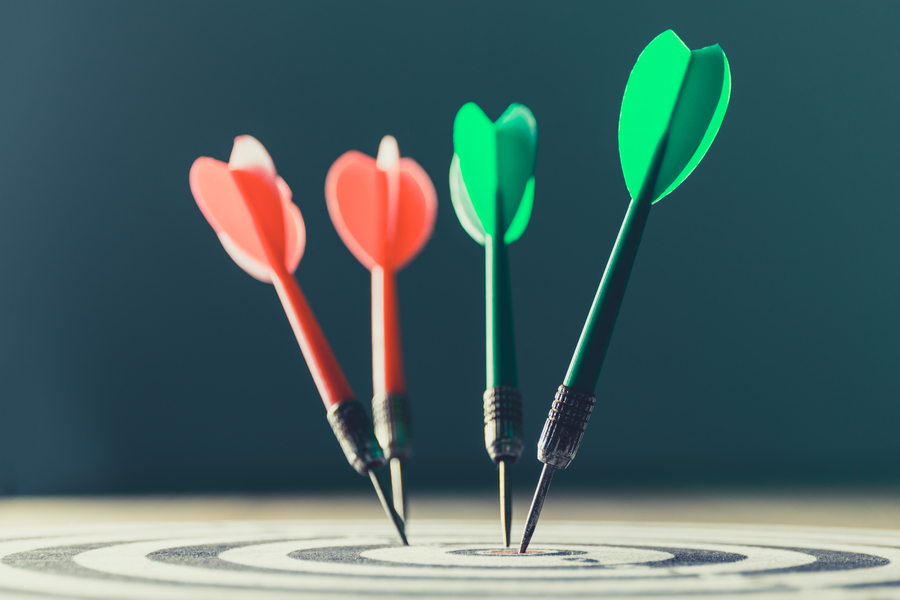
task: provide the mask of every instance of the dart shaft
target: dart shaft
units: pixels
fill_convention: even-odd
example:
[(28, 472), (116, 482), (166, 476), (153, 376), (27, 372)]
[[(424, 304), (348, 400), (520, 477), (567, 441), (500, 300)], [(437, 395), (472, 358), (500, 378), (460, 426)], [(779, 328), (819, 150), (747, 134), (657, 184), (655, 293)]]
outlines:
[(483, 393), (484, 427), (485, 445), (491, 459), (497, 464), (506, 460), (511, 464), (518, 460), (522, 449), (522, 399), (517, 387), (517, 375), (514, 342), (510, 281), (506, 246), (501, 237), (495, 238), (489, 235), (485, 239), (486, 263), (486, 338), (487, 362), (486, 377), (488, 389)]
[(596, 389), (601, 370), (632, 269), (651, 206), (649, 194), (641, 194), (637, 199), (632, 201), (627, 212), (601, 282), (587, 318), (564, 382), (566, 386), (591, 394)]
[(486, 387), (501, 386), (517, 387), (517, 375), (513, 325), (512, 300), (507, 248), (502, 235), (495, 236), (485, 235), (486, 268)]
[[(375, 432), (388, 460), (409, 458), (411, 452), (409, 405), (406, 395), (406, 386), (403, 361), (395, 276), (393, 271), (376, 265), (372, 270), (372, 343), (374, 396), (372, 402), (372, 410)], [(400, 479), (399, 471), (392, 479)]]
[(406, 386), (403, 359), (399, 313), (397, 299), (396, 279), (393, 271), (377, 265), (372, 268), (371, 275), (373, 386), (376, 394), (388, 393), (402, 395), (406, 394)]
[(274, 273), (273, 282), (312, 376), (327, 409), (335, 404), (355, 397), (316, 319), (299, 287), (291, 274), (284, 268), (281, 273)]

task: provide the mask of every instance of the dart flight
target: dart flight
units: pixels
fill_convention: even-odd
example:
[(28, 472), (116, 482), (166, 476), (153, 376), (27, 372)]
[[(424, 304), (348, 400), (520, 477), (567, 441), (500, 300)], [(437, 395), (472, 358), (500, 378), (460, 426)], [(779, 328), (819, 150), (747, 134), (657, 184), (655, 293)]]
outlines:
[(519, 551), (525, 552), (533, 535), (554, 470), (565, 469), (575, 455), (595, 401), (594, 395), (602, 366), (651, 206), (679, 186), (700, 162), (719, 130), (729, 101), (731, 85), (729, 65), (724, 53), (718, 45), (690, 51), (673, 31), (669, 30), (656, 37), (642, 52), (628, 79), (619, 118), (619, 152), (625, 181), (632, 199), (562, 386), (558, 390), (538, 445), (538, 458), (545, 463), (527, 520)]
[(463, 228), (477, 242), (485, 247), (486, 265), (486, 390), (483, 396), (486, 448), (490, 457), (499, 468), (502, 536), (505, 547), (509, 545), (512, 507), (512, 500), (506, 484), (507, 466), (517, 461), (521, 453), (522, 407), (517, 378), (509, 269), (506, 246), (520, 238), (530, 219), (534, 195), (534, 172), (537, 149), (537, 123), (531, 111), (522, 104), (513, 103), (495, 122), (491, 121), (478, 105), (469, 102), (460, 109), (455, 119), (453, 133), (454, 152), (449, 177), (452, 204)]
[(366, 412), (355, 397), (293, 275), (301, 257), (305, 243), (305, 230), (299, 209), (291, 200), (291, 191), (276, 171), (273, 161), (261, 143), (251, 136), (236, 137), (229, 163), (225, 163), (212, 158), (202, 157), (195, 161), (190, 172), (190, 186), (196, 202), (231, 257), (248, 273), (258, 279), (274, 285), (308, 366), (327, 410), (328, 419), (350, 463), (360, 474), (369, 476), (386, 512), (394, 524), (402, 540), (406, 543), (403, 523), (392, 506), (375, 470), (385, 462)]
[(391, 136), (384, 136), (376, 159), (357, 151), (349, 151), (340, 156), (330, 168), (326, 180), (325, 193), (329, 214), (338, 233), (351, 252), (371, 273), (372, 346), (373, 366), (373, 417), (376, 435), (391, 466), (394, 507), (405, 520), (405, 498), (402, 482), (402, 463), (410, 456), (409, 413), (402, 349), (399, 310), (397, 302), (396, 274), (418, 254), (430, 238), (436, 217), (437, 199), (432, 181), (418, 163), (407, 157), (401, 158), (397, 141)]

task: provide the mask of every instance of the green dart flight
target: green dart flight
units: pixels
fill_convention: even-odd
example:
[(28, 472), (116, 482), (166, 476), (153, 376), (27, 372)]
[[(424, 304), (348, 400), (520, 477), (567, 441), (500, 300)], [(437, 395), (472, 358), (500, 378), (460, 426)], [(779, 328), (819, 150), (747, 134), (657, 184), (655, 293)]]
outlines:
[(669, 30), (656, 37), (642, 52), (628, 79), (619, 120), (619, 148), (623, 174), (632, 199), (564, 381), (558, 390), (538, 444), (538, 457), (544, 466), (529, 513), (519, 551), (525, 553), (535, 528), (555, 469), (565, 469), (574, 458), (595, 401), (594, 394), (602, 366), (651, 206), (678, 187), (703, 158), (721, 126), (730, 96), (730, 71), (725, 54), (718, 45), (695, 50), (689, 50), (673, 31)]
[(506, 485), (506, 466), (517, 461), (522, 451), (522, 405), (517, 380), (510, 281), (506, 246), (521, 237), (530, 218), (534, 194), (534, 171), (537, 147), (537, 123), (530, 110), (522, 104), (513, 104), (493, 123), (475, 103), (467, 103), (457, 113), (453, 130), (454, 153), (449, 176), (452, 204), (463, 227), (474, 240), (486, 248), (486, 390), (483, 397), (486, 448), (491, 459), (499, 466), (501, 521), (504, 546), (509, 546), (512, 506), (512, 499)]

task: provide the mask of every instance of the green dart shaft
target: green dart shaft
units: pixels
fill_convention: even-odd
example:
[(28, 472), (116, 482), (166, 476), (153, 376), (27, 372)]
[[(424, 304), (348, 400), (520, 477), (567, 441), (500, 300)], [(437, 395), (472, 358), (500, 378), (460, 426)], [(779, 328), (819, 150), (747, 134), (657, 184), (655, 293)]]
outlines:
[[(655, 175), (646, 179), (639, 194), (630, 204), (591, 308), (564, 381), (565, 386), (592, 395), (597, 386), (603, 364), (611, 339), (653, 200), (652, 194), (656, 180)], [(655, 174), (665, 153), (667, 138), (663, 137), (654, 153), (649, 171)]]
[(632, 200), (588, 316), (564, 381), (565, 386), (591, 394), (596, 388), (607, 351), (651, 206), (649, 200)]
[(486, 271), (486, 387), (503, 386), (517, 387), (517, 375), (512, 312), (512, 300), (507, 248), (501, 236), (497, 238), (486, 234), (485, 239)]

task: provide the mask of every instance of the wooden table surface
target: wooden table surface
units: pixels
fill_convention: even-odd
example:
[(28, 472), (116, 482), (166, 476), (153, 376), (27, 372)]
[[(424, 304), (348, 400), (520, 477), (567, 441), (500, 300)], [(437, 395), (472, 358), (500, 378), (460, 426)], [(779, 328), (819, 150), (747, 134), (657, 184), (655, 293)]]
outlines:
[[(831, 490), (769, 491), (593, 492), (568, 493), (562, 490), (553, 490), (544, 508), (542, 520), (604, 520), (824, 526), (900, 529), (900, 489), (867, 492)], [(373, 494), (317, 493), (302, 495), (131, 496), (60, 497), (54, 496), (16, 496), (0, 498), (0, 528), (8, 528), (122, 522), (323, 519), (378, 519), (384, 516)], [(408, 499), (411, 519), (498, 519), (497, 498), (487, 493), (429, 493), (413, 495)], [(531, 498), (524, 492), (516, 495), (514, 530), (521, 527)]]

